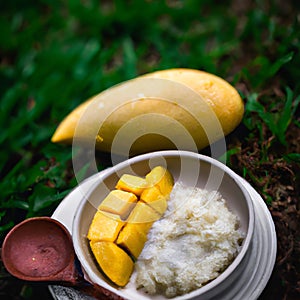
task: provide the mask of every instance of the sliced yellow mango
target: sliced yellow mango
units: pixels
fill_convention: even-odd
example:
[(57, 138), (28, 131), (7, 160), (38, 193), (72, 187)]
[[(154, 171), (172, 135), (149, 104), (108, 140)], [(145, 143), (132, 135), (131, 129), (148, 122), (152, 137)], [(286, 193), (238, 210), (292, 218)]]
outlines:
[(152, 224), (152, 223), (160, 218), (160, 216), (157, 212), (144, 202), (138, 201), (136, 205), (130, 214), (127, 220), (127, 223), (131, 223), (144, 224), (146, 225), (150, 223), (150, 228)]
[(134, 265), (133, 261), (128, 254), (114, 243), (105, 241), (93, 242), (93, 240), (90, 244), (91, 248), (98, 263), (105, 275), (113, 282), (119, 286), (123, 287), (127, 284), (133, 271)]
[(112, 214), (105, 212), (100, 211), (98, 210), (95, 215), (90, 226), (87, 237), (89, 240), (96, 241), (104, 240), (105, 241), (111, 241), (111, 242), (115, 241), (121, 229), (124, 225), (125, 223), (121, 219), (119, 215)]
[(143, 191), (140, 197), (140, 200), (146, 203), (152, 207), (154, 209), (161, 215), (164, 214), (164, 213), (167, 208), (167, 200), (165, 196), (163, 196), (158, 188), (159, 187), (154, 186), (149, 188), (148, 188)]
[(119, 245), (123, 248), (126, 248), (135, 259), (137, 259), (141, 252), (147, 239), (147, 233), (149, 230), (152, 224), (147, 223), (141, 224), (134, 223), (134, 224), (130, 223), (123, 227), (123, 228), (120, 233), (116, 242)]
[(172, 189), (174, 184), (174, 180), (173, 177), (169, 171), (163, 167), (159, 166), (152, 168), (152, 170), (146, 175), (146, 181), (147, 181), (149, 185), (154, 186), (154, 185), (158, 187), (161, 193), (165, 196), (169, 195)]
[(135, 203), (137, 202), (138, 198), (132, 193), (120, 190), (112, 190), (108, 195), (103, 201), (97, 209), (119, 215), (123, 220), (128, 216), (130, 212), (133, 208)]
[(99, 206), (90, 226), (87, 237), (90, 241), (91, 249), (101, 269), (111, 281), (121, 287), (127, 284), (133, 270), (133, 260), (136, 260), (142, 251), (145, 243), (147, 240), (147, 235), (154, 222), (160, 218), (167, 208), (167, 201), (174, 183), (172, 175), (164, 168), (159, 166), (151, 170), (144, 178), (128, 174), (122, 175), (116, 185), (116, 190), (111, 191)]
[(142, 193), (142, 192), (147, 186), (148, 185), (146, 180), (144, 178), (128, 174), (123, 174), (117, 183), (116, 188), (116, 189), (123, 190), (129, 192), (131, 192), (138, 196)]

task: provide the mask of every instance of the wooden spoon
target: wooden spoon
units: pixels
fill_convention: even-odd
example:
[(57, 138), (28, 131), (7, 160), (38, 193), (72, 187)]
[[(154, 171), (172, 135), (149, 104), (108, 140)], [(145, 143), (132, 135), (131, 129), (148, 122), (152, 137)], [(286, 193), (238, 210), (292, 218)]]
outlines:
[(76, 257), (70, 233), (61, 223), (56, 220), (49, 217), (36, 217), (27, 219), (12, 228), (5, 238), (2, 247), (2, 260), (5, 267), (10, 274), (22, 280), (28, 281), (52, 283), (64, 286), (71, 286), (92, 296), (98, 299), (124, 299), (119, 296), (104, 288), (86, 281), (83, 276), (80, 265)]

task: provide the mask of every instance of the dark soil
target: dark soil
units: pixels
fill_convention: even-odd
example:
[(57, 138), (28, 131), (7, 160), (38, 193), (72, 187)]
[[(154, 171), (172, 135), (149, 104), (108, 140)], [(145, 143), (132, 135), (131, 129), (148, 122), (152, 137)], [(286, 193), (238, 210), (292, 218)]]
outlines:
[[(299, 197), (300, 193), (300, 168), (299, 163), (293, 162), (287, 162), (283, 157), (284, 153), (300, 153), (300, 128), (293, 126), (289, 129), (288, 136), (288, 149), (284, 148), (280, 145), (272, 143), (273, 136), (267, 137), (264, 144), (258, 143), (255, 136), (246, 143), (235, 144), (241, 148), (241, 152), (231, 157), (231, 167), (238, 173), (242, 174), (243, 170), (247, 170), (245, 177), (248, 181), (260, 194), (267, 204), (272, 216), (275, 226), (277, 237), (277, 257), (272, 276), (259, 300), (280, 300), (284, 299), (289, 300), (293, 300), (300, 299), (300, 278), (299, 274), (300, 266), (300, 246), (299, 225), (300, 215), (299, 211), (300, 205)], [(266, 138), (269, 133), (265, 127)], [(268, 154), (265, 158), (266, 148)]]

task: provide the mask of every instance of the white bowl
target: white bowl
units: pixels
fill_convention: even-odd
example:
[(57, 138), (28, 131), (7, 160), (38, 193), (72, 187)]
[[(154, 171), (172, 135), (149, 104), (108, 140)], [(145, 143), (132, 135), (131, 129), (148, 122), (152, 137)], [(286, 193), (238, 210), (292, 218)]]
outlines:
[(213, 289), (217, 289), (221, 285), (227, 282), (226, 286), (238, 276), (235, 271), (237, 270), (249, 248), (252, 237), (254, 226), (254, 211), (251, 199), (247, 191), (244, 187), (238, 175), (223, 164), (216, 160), (196, 153), (185, 151), (160, 151), (134, 157), (118, 164), (105, 172), (105, 175), (100, 177), (86, 195), (85, 200), (79, 205), (74, 218), (72, 229), (72, 234), (75, 251), (80, 261), (89, 280), (97, 284), (126, 299), (165, 299), (165, 297), (159, 295), (155, 296), (149, 296), (142, 292), (136, 290), (132, 281), (123, 288), (119, 288), (112, 284), (103, 276), (96, 263), (90, 250), (86, 236), (90, 225), (98, 206), (108, 193), (115, 188), (116, 183), (122, 174), (132, 174), (140, 176), (145, 176), (154, 166), (161, 165), (165, 166), (173, 175), (175, 182), (180, 181), (185, 184), (191, 186), (195, 186), (211, 190), (218, 190), (225, 199), (230, 210), (237, 214), (240, 220), (240, 226), (245, 235), (241, 248), (238, 254), (231, 264), (215, 279), (195, 291), (172, 299), (195, 299)]

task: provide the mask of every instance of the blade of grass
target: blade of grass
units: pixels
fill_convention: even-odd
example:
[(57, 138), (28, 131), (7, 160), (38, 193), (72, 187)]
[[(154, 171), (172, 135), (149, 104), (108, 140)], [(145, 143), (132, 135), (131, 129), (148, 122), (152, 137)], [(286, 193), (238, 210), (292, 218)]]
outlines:
[(286, 100), (282, 110), (277, 112), (273, 112), (267, 111), (268, 108), (264, 107), (258, 100), (258, 95), (254, 94), (250, 95), (246, 104), (246, 117), (244, 121), (245, 125), (250, 129), (255, 129), (253, 128), (258, 127), (261, 133), (261, 126), (259, 123), (253, 124), (249, 115), (249, 113), (257, 113), (261, 120), (261, 123), (265, 123), (271, 131), (273, 135), (277, 138), (280, 143), (287, 146), (286, 137), (286, 132), (289, 126), (298, 107), (300, 100), (300, 95), (294, 99), (294, 95), (290, 88), (286, 87)]

